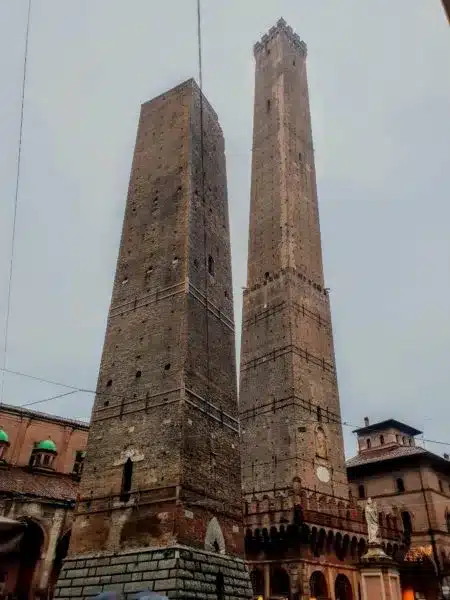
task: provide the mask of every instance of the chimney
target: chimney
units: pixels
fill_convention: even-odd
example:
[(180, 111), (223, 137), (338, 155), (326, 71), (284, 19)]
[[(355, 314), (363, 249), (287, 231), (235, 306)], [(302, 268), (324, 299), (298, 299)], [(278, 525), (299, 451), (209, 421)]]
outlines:
[(369, 419), (368, 417), (364, 417), (364, 423), (365, 427), (368, 427), (369, 425)]
[(450, 457), (448, 453), (444, 453), (443, 456), (445, 460), (450, 460)]

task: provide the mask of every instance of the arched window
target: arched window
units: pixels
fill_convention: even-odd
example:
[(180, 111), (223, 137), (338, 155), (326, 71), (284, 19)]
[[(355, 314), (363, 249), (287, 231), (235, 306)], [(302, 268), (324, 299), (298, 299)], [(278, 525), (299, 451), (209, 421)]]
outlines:
[(130, 493), (132, 485), (133, 467), (132, 459), (128, 458), (123, 466), (123, 470), (121, 492), (120, 497), (121, 501), (126, 502), (130, 499)]
[(371, 439), (369, 438), (367, 438), (366, 443), (367, 448), (370, 449), (371, 447)]
[(407, 445), (407, 440), (406, 436), (403, 436), (402, 441), (403, 441), (403, 445)]
[(385, 441), (384, 439), (384, 435), (381, 434), (379, 438), (380, 442), (380, 445), (384, 445)]
[(217, 600), (225, 600), (225, 592), (224, 577), (223, 575), (220, 571), (216, 576), (216, 594)]
[(403, 511), (401, 514), (402, 518), (404, 534), (407, 539), (409, 539), (411, 535), (412, 531), (412, 522), (410, 513), (407, 511)]
[(365, 488), (363, 484), (362, 484), (358, 486), (358, 494), (360, 499), (361, 499), (365, 498), (366, 494), (365, 493)]
[(398, 434), (396, 434), (396, 440), (398, 444), (401, 444), (401, 436)]
[(396, 481), (397, 492), (401, 493), (405, 492), (405, 488), (404, 481), (402, 478), (397, 478)]

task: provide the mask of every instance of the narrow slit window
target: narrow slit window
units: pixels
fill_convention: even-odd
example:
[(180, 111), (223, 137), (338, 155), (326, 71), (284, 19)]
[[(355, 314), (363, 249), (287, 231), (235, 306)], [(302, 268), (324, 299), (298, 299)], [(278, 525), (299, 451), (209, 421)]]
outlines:
[(405, 488), (404, 481), (402, 478), (398, 478), (397, 477), (396, 482), (397, 491), (401, 493), (405, 492)]
[(267, 112), (270, 112), (271, 108), (271, 100), (269, 99), (268, 98), (266, 104)]
[(120, 497), (121, 501), (126, 502), (130, 499), (130, 493), (132, 485), (133, 467), (132, 459), (128, 458), (124, 465), (123, 470), (122, 482), (121, 493)]
[(208, 271), (211, 276), (214, 276), (215, 272), (214, 263), (214, 259), (210, 254), (208, 257)]

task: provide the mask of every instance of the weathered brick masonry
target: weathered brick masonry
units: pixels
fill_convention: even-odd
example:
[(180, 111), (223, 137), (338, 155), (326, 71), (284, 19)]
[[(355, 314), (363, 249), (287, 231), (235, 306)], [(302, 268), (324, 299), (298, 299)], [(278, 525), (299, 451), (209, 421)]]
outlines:
[(333, 343), (329, 297), (324, 282), (316, 182), (306, 68), (306, 45), (281, 19), (254, 48), (256, 64), (248, 271), (243, 310), (240, 400), (243, 482), (246, 499), (251, 502), (252, 496), (285, 492), (295, 484), (342, 498), (348, 497), (340, 410)]
[[(215, 113), (192, 79), (142, 106), (124, 220), (120, 249), (93, 411), (86, 458), (67, 564), (59, 588), (59, 597), (66, 597), (64, 581), (71, 579), (73, 596), (87, 596), (86, 586), (75, 585), (69, 573), (73, 560), (84, 561), (83, 553), (113, 553), (119, 565), (123, 551), (157, 547), (172, 549), (177, 544), (243, 557), (243, 530), (231, 261), (224, 139)], [(148, 589), (147, 582), (155, 580), (154, 588), (175, 595), (174, 576), (165, 577), (165, 587), (158, 583), (153, 569), (144, 576), (142, 589)], [(134, 574), (109, 573), (123, 578), (112, 583), (122, 590), (138, 588)], [(199, 581), (204, 581), (200, 563), (195, 570)], [(187, 598), (189, 587), (180, 587)], [(247, 574), (247, 595), (251, 591)], [(109, 585), (104, 578), (99, 585)]]

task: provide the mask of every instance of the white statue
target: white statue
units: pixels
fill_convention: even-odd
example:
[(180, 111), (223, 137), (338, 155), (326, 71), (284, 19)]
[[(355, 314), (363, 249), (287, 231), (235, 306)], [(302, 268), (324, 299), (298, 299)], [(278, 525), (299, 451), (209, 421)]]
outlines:
[(369, 544), (381, 544), (379, 521), (379, 517), (377, 505), (373, 500), (369, 497), (366, 503), (365, 508), (365, 516), (367, 524), (368, 530), (368, 540)]

